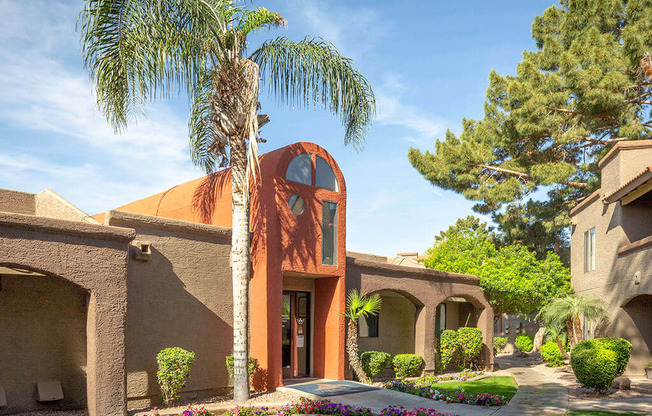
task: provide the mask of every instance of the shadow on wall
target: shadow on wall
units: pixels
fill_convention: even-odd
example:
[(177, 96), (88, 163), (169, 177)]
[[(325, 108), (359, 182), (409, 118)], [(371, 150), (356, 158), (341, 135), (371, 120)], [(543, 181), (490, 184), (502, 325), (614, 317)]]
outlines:
[[(81, 409), (86, 407), (86, 359), (87, 292), (78, 286), (62, 278), (54, 276), (14, 275), (0, 275), (0, 385), (5, 388), (8, 406), (0, 409), (0, 414), (34, 410)], [(36, 382), (56, 379), (61, 382), (65, 399), (51, 402), (38, 402)]]
[[(156, 376), (156, 354), (166, 347), (180, 347), (196, 353), (194, 363), (182, 397), (191, 399), (209, 396), (228, 386), (229, 378), (225, 365), (225, 356), (231, 354), (233, 341), (232, 324), (232, 288), (230, 274), (223, 272), (228, 269), (228, 243), (222, 255), (205, 256), (205, 250), (192, 249), (206, 243), (215, 243), (215, 238), (194, 235), (181, 243), (178, 234), (157, 230), (147, 230), (147, 233), (155, 233), (150, 262), (132, 262), (128, 282), (127, 351), (128, 393), (130, 409), (145, 408), (160, 402), (160, 393)], [(180, 243), (184, 249), (174, 249)], [(171, 262), (164, 252), (173, 257)], [(183, 280), (178, 274), (183, 274)]]

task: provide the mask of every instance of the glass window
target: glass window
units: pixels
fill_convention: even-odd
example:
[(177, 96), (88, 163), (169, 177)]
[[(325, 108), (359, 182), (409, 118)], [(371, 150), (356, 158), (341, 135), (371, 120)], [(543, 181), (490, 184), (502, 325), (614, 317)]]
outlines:
[(331, 166), (321, 157), (317, 156), (316, 159), (316, 186), (319, 188), (330, 190), (335, 192), (339, 192), (337, 179), (335, 175)]
[(286, 179), (292, 181), (312, 186), (312, 155), (305, 153), (296, 156), (289, 164), (286, 174)]
[(587, 272), (595, 269), (595, 228), (592, 228), (584, 233), (584, 271)]
[(303, 214), (305, 210), (305, 203), (302, 197), (296, 194), (293, 194), (289, 199), (289, 205), (291, 212), (298, 216), (299, 215)]
[(324, 200), (322, 204), (322, 264), (327, 265), (337, 265), (337, 203), (330, 202)]
[(359, 320), (358, 333), (358, 337), (365, 337), (374, 338), (378, 337), (378, 315), (368, 315)]
[(435, 334), (438, 339), (441, 334), (446, 328), (446, 303), (442, 303), (436, 308), (435, 329)]

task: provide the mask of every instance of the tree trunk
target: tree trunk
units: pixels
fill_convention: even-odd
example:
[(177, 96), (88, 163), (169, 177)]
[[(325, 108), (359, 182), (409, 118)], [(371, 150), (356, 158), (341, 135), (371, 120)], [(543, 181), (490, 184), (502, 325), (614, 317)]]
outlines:
[(366, 384), (370, 384), (370, 381), (364, 372), (359, 356), (357, 334), (358, 336), (358, 325), (357, 321), (349, 319), (348, 323), (347, 346), (347, 351), (349, 358), (350, 365), (359, 380)]
[(568, 359), (569, 358), (564, 348), (560, 337), (558, 335), (556, 338), (557, 345), (564, 359)]
[(579, 318), (574, 318), (573, 321), (573, 328), (576, 335), (576, 344), (583, 341), (583, 336), (581, 322)]
[(234, 401), (238, 403), (244, 402), (249, 399), (248, 350), (248, 303), (250, 260), (249, 201), (248, 194), (249, 190), (246, 186), (247, 147), (243, 135), (239, 134), (231, 138), (232, 206), (232, 241), (231, 254), (234, 310), (233, 315), (233, 325), (234, 385)]
[(541, 326), (535, 335), (533, 342), (533, 347), (532, 352), (540, 352), (543, 342), (546, 330), (546, 327)]
[(567, 330), (571, 349), (576, 345), (576, 339), (574, 327), (573, 320), (572, 318), (568, 318), (566, 321)]

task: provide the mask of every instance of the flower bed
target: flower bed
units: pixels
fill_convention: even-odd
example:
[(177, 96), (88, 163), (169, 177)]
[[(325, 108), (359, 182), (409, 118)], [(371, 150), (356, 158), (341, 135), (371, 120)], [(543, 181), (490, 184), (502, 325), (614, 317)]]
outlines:
[(338, 403), (334, 403), (327, 399), (317, 400), (311, 400), (303, 398), (299, 403), (281, 407), (277, 409), (277, 415), (282, 416), (296, 414), (313, 414), (328, 415), (351, 416), (374, 416), (373, 412), (368, 408), (362, 407), (356, 407), (348, 405), (343, 405)]
[(402, 380), (396, 380), (384, 384), (383, 387), (387, 389), (394, 390), (419, 396), (435, 400), (444, 401), (448, 403), (459, 403), (472, 405), (491, 406), (499, 406), (507, 404), (507, 399), (503, 396), (499, 396), (487, 393), (475, 394), (467, 394), (463, 388), (459, 388), (452, 392), (432, 388), (432, 386), (421, 386), (414, 383)]
[(382, 416), (461, 416), (457, 414), (455, 415), (449, 413), (443, 413), (439, 412), (434, 409), (426, 408), (415, 408), (412, 410), (408, 410), (403, 407), (390, 406), (390, 407), (383, 409), (380, 414)]
[(432, 384), (436, 383), (440, 381), (465, 381), (471, 378), (473, 378), (486, 373), (483, 371), (479, 371), (465, 370), (458, 373), (434, 376), (434, 375), (420, 377), (414, 380), (414, 384)]
[[(214, 415), (203, 407), (205, 406), (196, 407), (198, 406), (189, 406), (185, 409), (184, 409), (180, 416), (212, 416)], [(154, 407), (151, 411), (152, 412), (145, 415), (146, 416), (166, 416), (165, 414), (161, 414), (158, 408)]]

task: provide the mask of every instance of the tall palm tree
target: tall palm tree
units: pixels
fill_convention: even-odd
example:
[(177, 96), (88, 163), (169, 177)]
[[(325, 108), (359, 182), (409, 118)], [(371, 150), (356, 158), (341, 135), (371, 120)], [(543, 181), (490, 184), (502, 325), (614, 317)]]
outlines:
[(189, 125), (190, 145), (193, 162), (210, 173), (221, 167), (231, 166), (232, 196), (232, 260), (234, 315), (234, 400), (241, 402), (249, 398), (247, 367), (248, 343), (248, 296), (250, 264), (249, 217), (250, 177), (255, 181), (258, 170), (257, 145), (260, 127), (267, 122), (267, 117), (259, 113), (260, 76), (267, 76), (269, 89), (282, 103), (305, 107), (320, 106), (341, 118), (345, 130), (344, 141), (346, 145), (359, 146), (363, 144), (375, 111), (375, 98), (369, 83), (350, 59), (341, 56), (333, 45), (322, 39), (307, 37), (297, 42), (281, 37), (266, 41), (248, 55), (247, 35), (255, 32), (285, 26), (286, 22), (280, 15), (261, 8), (237, 6), (233, 0), (83, 0), (83, 7), (80, 18), (83, 57), (95, 87), (98, 105), (117, 132), (121, 131), (134, 116), (141, 114), (148, 101), (168, 97), (173, 93), (188, 92), (191, 103)]
[(358, 336), (358, 320), (369, 315), (376, 315), (379, 313), (382, 303), (380, 296), (376, 294), (369, 296), (362, 295), (357, 289), (353, 289), (347, 294), (346, 307), (344, 315), (348, 320), (347, 346), (346, 346), (350, 364), (358, 379), (365, 383), (371, 383), (364, 371), (359, 357)]
[(564, 297), (553, 299), (546, 304), (539, 313), (539, 317), (547, 326), (556, 327), (562, 325), (566, 325), (570, 340), (571, 348), (583, 340), (581, 318), (584, 318), (588, 321), (602, 324), (606, 321), (608, 314), (605, 302), (592, 296), (582, 296), (575, 294), (571, 294)]

